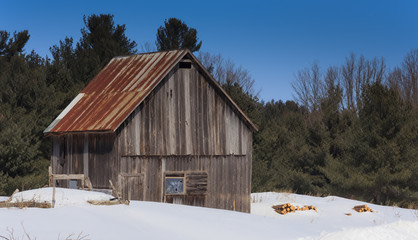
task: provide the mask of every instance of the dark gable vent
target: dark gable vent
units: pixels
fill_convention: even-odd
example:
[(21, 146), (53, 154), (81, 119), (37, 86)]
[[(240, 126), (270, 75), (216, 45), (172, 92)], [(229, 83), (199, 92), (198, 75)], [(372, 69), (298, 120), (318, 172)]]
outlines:
[(190, 60), (183, 60), (179, 62), (179, 68), (184, 69), (191, 69), (192, 64)]

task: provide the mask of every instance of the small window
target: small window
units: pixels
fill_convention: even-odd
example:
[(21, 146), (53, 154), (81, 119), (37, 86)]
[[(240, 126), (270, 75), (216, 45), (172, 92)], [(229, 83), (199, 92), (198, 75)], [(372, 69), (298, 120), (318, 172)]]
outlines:
[(173, 176), (167, 175), (165, 179), (166, 180), (165, 185), (165, 193), (169, 195), (184, 194), (184, 175), (182, 176)]
[(192, 63), (190, 62), (180, 62), (179, 64), (179, 68), (184, 69), (191, 69), (192, 65)]

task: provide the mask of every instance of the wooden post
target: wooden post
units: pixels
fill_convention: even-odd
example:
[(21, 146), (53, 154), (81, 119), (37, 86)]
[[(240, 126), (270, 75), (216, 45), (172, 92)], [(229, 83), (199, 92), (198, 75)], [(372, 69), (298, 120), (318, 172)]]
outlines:
[(121, 198), (121, 197), (117, 188), (115, 188), (115, 186), (113, 184), (111, 180), (109, 180), (110, 185), (112, 189), (112, 195), (120, 200)]
[(53, 174), (52, 177), (52, 183), (53, 187), (52, 202), (52, 208), (54, 208), (55, 204), (55, 180)]
[(52, 185), (51, 179), (52, 175), (52, 168), (50, 165), (48, 169), (49, 175), (49, 187), (53, 186)]
[(88, 150), (89, 146), (88, 138), (88, 134), (85, 134), (84, 137), (84, 142), (83, 159), (83, 171), (86, 178), (90, 177), (89, 176), (89, 167), (88, 160), (89, 154)]
[(86, 176), (85, 181), (87, 186), (90, 191), (93, 190), (93, 187), (89, 178), (87, 177)]

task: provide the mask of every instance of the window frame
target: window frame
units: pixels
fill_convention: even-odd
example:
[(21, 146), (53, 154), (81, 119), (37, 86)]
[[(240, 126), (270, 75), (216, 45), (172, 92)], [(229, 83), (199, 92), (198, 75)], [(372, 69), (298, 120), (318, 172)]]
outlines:
[[(175, 173), (167, 173), (165, 174), (164, 183), (164, 194), (167, 195), (185, 195), (186, 193), (186, 178), (184, 173), (181, 173), (177, 172)], [(178, 192), (168, 193), (167, 190), (167, 179), (181, 179), (182, 183), (182, 192)]]

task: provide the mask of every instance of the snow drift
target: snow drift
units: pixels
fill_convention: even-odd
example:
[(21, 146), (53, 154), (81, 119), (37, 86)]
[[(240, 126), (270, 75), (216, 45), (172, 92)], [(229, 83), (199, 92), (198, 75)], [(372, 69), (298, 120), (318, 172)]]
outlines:
[[(365, 239), (403, 239), (407, 240), (418, 239), (418, 211), (414, 210), (368, 204), (375, 212), (358, 213), (351, 208), (355, 205), (366, 203), (332, 196), (323, 198), (283, 193), (258, 193), (252, 194), (252, 213), (248, 214), (216, 209), (150, 202), (131, 201), (130, 205), (102, 206), (89, 205), (86, 200), (96, 200), (101, 201), (108, 200), (113, 197), (102, 193), (57, 188), (56, 194), (56, 209), (46, 209), (28, 208), (24, 209), (12, 208), (0, 208), (0, 236), (8, 236), (11, 232), (20, 239), (26, 239), (25, 232), (34, 239), (64, 239), (69, 235), (86, 237), (84, 239), (226, 239), (303, 239), (307, 240), (320, 239), (328, 240)], [(45, 188), (15, 194), (12, 201), (52, 201), (52, 188)], [(319, 211), (300, 211), (283, 215), (278, 214), (272, 209), (272, 205), (287, 203), (300, 206), (307, 205), (315, 205)], [(351, 216), (345, 215), (351, 212)]]

